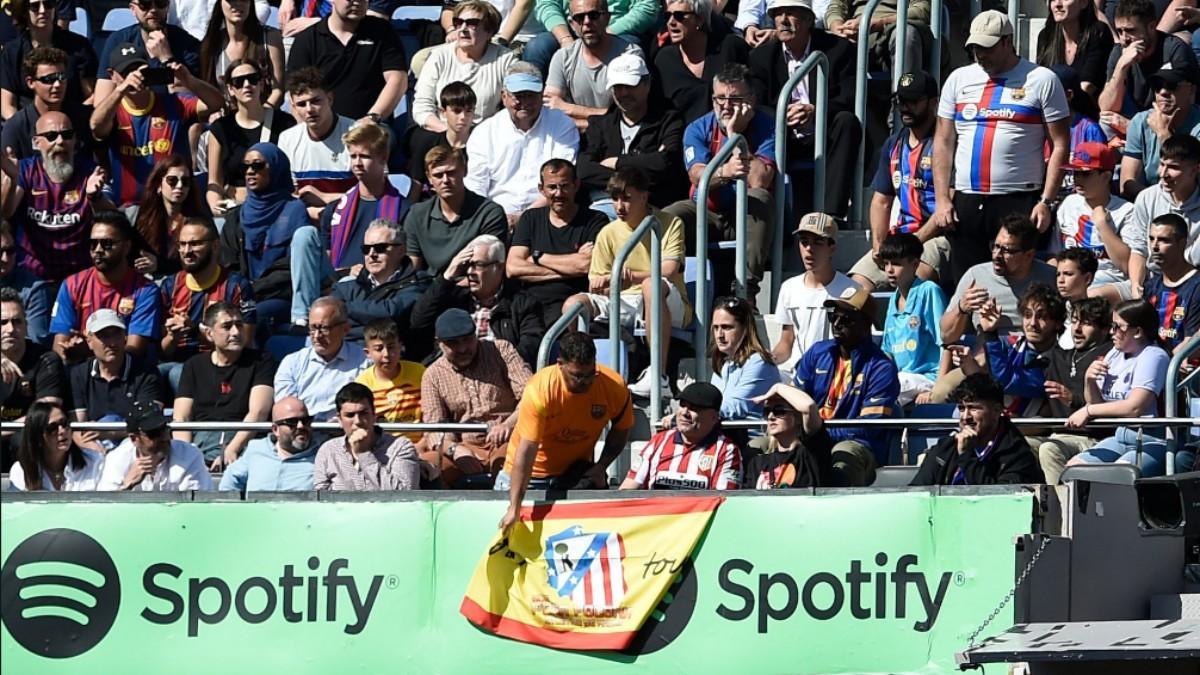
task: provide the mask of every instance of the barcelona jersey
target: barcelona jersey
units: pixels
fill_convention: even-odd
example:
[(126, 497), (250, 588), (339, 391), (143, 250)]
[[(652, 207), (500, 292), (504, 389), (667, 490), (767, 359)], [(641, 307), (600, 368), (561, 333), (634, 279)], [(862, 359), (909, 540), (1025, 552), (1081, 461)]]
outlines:
[(109, 163), (112, 174), (112, 199), (121, 207), (140, 202), (142, 189), (153, 167), (161, 160), (173, 155), (190, 158), (190, 152), (187, 132), (190, 125), (197, 121), (198, 99), (188, 95), (162, 94), (151, 91), (149, 104), (143, 109), (135, 108), (128, 99), (123, 99), (115, 112), (114, 126), (109, 138)]
[(72, 177), (64, 183), (54, 183), (46, 173), (42, 159), (37, 157), (22, 159), (18, 166), (17, 184), (24, 192), (23, 200), (14, 213), (17, 244), (22, 252), (22, 265), (36, 276), (49, 281), (57, 282), (90, 266), (91, 262), (87, 242), (92, 224), (93, 208), (85, 190), (86, 182), (95, 167), (88, 159), (78, 159)]
[(1153, 274), (1146, 280), (1143, 297), (1155, 307), (1159, 322), (1159, 337), (1168, 349), (1172, 349), (1185, 339), (1200, 332), (1200, 273), (1193, 270), (1179, 283), (1173, 286), (1167, 286), (1162, 274)]
[(250, 282), (241, 275), (222, 268), (217, 278), (206, 288), (200, 288), (188, 272), (181, 271), (163, 280), (161, 291), (165, 317), (184, 314), (188, 319), (191, 327), (175, 341), (177, 351), (173, 359), (180, 362), (201, 351), (210, 351), (213, 347), (199, 332), (204, 313), (208, 307), (217, 302), (224, 302), (239, 307), (244, 321), (249, 324), (257, 323), (256, 307)]
[(143, 275), (131, 269), (120, 283), (113, 285), (106, 284), (94, 267), (68, 277), (61, 285), (52, 313), (50, 328), (51, 334), (68, 334), (72, 330), (83, 332), (88, 318), (96, 311), (105, 308), (115, 310), (126, 323), (128, 334), (156, 339), (160, 337), (163, 320), (157, 287)]

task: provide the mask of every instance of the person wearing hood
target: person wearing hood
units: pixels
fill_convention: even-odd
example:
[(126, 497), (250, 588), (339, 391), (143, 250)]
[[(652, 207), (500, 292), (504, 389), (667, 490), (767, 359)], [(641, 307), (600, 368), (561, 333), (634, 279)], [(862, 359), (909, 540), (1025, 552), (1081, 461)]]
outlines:
[(414, 307), (430, 285), (430, 275), (414, 266), (407, 254), (404, 233), (397, 222), (381, 218), (371, 221), (363, 235), (361, 249), (363, 258), (362, 269), (352, 277), (343, 279), (333, 286), (332, 295), (345, 302), (352, 328), (347, 339), (357, 342), (362, 341), (365, 326), (374, 319), (387, 318), (396, 321), (402, 334), (407, 331)]
[[(517, 293), (515, 287), (505, 281), (505, 244), (496, 236), (484, 234), (478, 236), (456, 255), (443, 274), (437, 277), (413, 310), (411, 320), (411, 333), (415, 335), (430, 335), (438, 316), (448, 309), (459, 308), (471, 314), (481, 339), (508, 341), (531, 368), (535, 366), (539, 347), (545, 328), (541, 303), (524, 293)], [(465, 285), (459, 285), (465, 279)]]
[[(311, 275), (296, 274), (296, 266), (291, 264), (292, 249), (305, 239), (299, 232), (309, 224), (304, 204), (293, 196), (294, 188), (290, 164), (286, 155), (273, 143), (257, 143), (245, 153), (242, 166), (246, 174), (247, 197), (242, 205), (227, 212), (225, 225), (221, 233), (221, 262), (223, 267), (249, 278), (257, 302), (260, 323), (287, 316), (294, 286), (312, 282)], [(316, 229), (311, 227), (310, 237), (317, 237)]]

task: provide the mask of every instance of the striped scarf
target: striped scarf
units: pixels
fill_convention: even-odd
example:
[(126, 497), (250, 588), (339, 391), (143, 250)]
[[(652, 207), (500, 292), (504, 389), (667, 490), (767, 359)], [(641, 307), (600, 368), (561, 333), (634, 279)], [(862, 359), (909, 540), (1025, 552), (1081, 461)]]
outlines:
[[(357, 184), (345, 193), (333, 211), (330, 227), (330, 234), (332, 261), (335, 269), (342, 269), (342, 260), (350, 243), (359, 202), (359, 194), (360, 184)], [(402, 197), (394, 186), (388, 181), (383, 197), (377, 202), (376, 217), (398, 222), (402, 204)]]

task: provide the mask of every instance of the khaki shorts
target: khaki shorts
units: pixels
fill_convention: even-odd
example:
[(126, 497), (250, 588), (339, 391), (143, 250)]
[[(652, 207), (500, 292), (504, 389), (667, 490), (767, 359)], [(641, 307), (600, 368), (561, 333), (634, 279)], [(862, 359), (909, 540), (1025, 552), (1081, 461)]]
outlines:
[[(945, 236), (938, 236), (930, 239), (924, 243), (921, 262), (929, 266), (941, 276), (948, 264), (950, 257), (950, 245)], [(858, 275), (871, 281), (876, 289), (882, 290), (888, 288), (886, 277), (881, 268), (875, 263), (870, 250), (859, 259), (849, 272), (850, 276)]]
[[(643, 309), (644, 299), (642, 293), (620, 293), (620, 325), (627, 328), (644, 328), (645, 318)], [(669, 290), (663, 306), (670, 314), (672, 328), (683, 328), (686, 309), (682, 295), (674, 284), (669, 282), (665, 284)], [(594, 321), (607, 323), (611, 312), (611, 300), (608, 294), (587, 294), (595, 310)]]

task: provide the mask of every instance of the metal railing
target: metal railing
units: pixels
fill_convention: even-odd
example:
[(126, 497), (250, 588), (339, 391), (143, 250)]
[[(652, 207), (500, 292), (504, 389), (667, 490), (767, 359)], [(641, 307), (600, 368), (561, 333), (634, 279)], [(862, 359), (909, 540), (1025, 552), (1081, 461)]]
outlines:
[(579, 319), (579, 330), (587, 330), (587, 319), (581, 315), (585, 309), (584, 304), (577, 304), (564, 311), (560, 317), (549, 329), (540, 342), (537, 358), (537, 370), (541, 370), (548, 364), (549, 356), (555, 342), (566, 329), (572, 320)]
[[(907, 37), (910, 27), (907, 19), (909, 0), (897, 0), (896, 23), (894, 33), (894, 46), (893, 53), (894, 63), (891, 75), (891, 89), (889, 93), (897, 89), (900, 77), (907, 72)], [(895, 131), (900, 129), (902, 125), (899, 115), (899, 108), (893, 104), (891, 117), (893, 122), (892, 127)]]
[[(394, 423), (380, 422), (377, 426), (388, 432), (441, 432), (462, 433), (487, 432), (489, 427), (486, 423)], [(175, 431), (245, 431), (268, 432), (272, 427), (272, 422), (218, 421), (201, 422), (197, 421), (177, 422), (171, 421), (170, 428)], [(126, 424), (122, 422), (92, 422), (71, 422), (72, 431), (126, 431)], [(342, 431), (340, 425), (335, 422), (317, 422), (312, 425), (314, 430), (323, 431)], [(24, 422), (0, 422), (0, 431), (20, 431), (24, 426)]]
[[(793, 196), (786, 188), (788, 134), (787, 109), (793, 92), (813, 69), (817, 68), (817, 78), (814, 127), (814, 168), (813, 207), (816, 212), (824, 211), (827, 160), (826, 155), (826, 141), (828, 110), (828, 75), (830, 67), (828, 57), (820, 51), (809, 54), (780, 90), (775, 112), (775, 149), (778, 169), (775, 179), (775, 236), (773, 241), (772, 272), (770, 302), (772, 308), (777, 303), (783, 272), (784, 243), (787, 239), (786, 205)], [(698, 358), (703, 358), (703, 354), (698, 354)]]
[[(829, 428), (860, 427), (880, 427), (898, 429), (919, 427), (923, 429), (957, 429), (960, 421), (956, 418), (871, 418), (869, 419), (836, 419), (824, 420), (823, 424)], [(1200, 425), (1200, 418), (1163, 416), (1159, 417), (1110, 418), (1088, 419), (1088, 427), (1167, 427), (1171, 425)], [(1009, 418), (1018, 427), (1064, 428), (1068, 418), (1027, 417), (1029, 418)], [(739, 428), (754, 429), (765, 428), (767, 422), (763, 420), (731, 420), (721, 422), (723, 428)]]
[(931, 61), (929, 71), (935, 81), (940, 85), (942, 81), (941, 74), (941, 63), (943, 44), (943, 15), (944, 7), (943, 0), (931, 0), (931, 28), (932, 38)]
[[(1199, 373), (1200, 369), (1193, 371), (1182, 382), (1178, 382), (1178, 374), (1185, 361), (1200, 348), (1200, 336), (1194, 336), (1183, 345), (1173, 356), (1168, 369), (1165, 391), (1164, 415), (1168, 417), (1174, 417), (1178, 414), (1179, 392)], [(1185, 445), (1189, 433), (1187, 427), (1169, 426), (1167, 430), (1167, 452), (1165, 460), (1165, 470), (1167, 475), (1173, 475), (1175, 471), (1175, 462), (1176, 452)]]
[[(661, 351), (663, 336), (660, 327), (664, 300), (660, 285), (663, 281), (670, 282), (662, 278), (661, 243), (661, 229), (656, 217), (652, 214), (645, 217), (617, 253), (613, 262), (610, 283), (610, 304), (609, 335), (611, 351), (611, 368), (619, 373), (621, 353), (620, 346), (621, 310), (620, 296), (622, 289), (621, 278), (626, 259), (647, 233), (651, 235), (650, 256), (650, 277), (642, 284), (651, 282), (657, 285), (650, 299), (650, 318), (645, 328), (649, 339), (651, 388), (650, 407), (651, 417), (662, 417), (662, 393), (660, 388), (659, 375), (663, 370)], [(703, 201), (699, 201), (697, 222), (706, 211)], [(624, 452), (615, 464), (629, 462), (628, 452)]]
[[(859, 122), (861, 134), (851, 193), (851, 221), (856, 227), (863, 222), (863, 200), (861, 194), (864, 183), (867, 135), (867, 81), (869, 62), (869, 28), (872, 17), (883, 0), (869, 0), (860, 18), (856, 65), (855, 92), (855, 115)], [(902, 45), (898, 45), (898, 51), (902, 51)]]
[[(749, 144), (742, 134), (733, 132), (705, 167), (695, 193), (697, 214), (696, 219), (696, 245), (697, 265), (696, 300), (694, 310), (696, 325), (693, 339), (696, 353), (696, 381), (708, 382), (707, 362), (703, 355), (707, 353), (708, 333), (711, 320), (708, 308), (712, 300), (708, 295), (708, 198), (712, 179), (723, 164), (728, 161), (735, 149), (740, 148), (742, 152), (749, 153)], [(743, 177), (736, 180), (738, 197), (736, 219), (738, 256), (744, 268), (745, 252), (747, 179)], [(745, 280), (745, 270), (738, 269), (739, 279)], [(661, 408), (655, 412), (661, 416)]]

